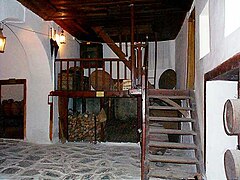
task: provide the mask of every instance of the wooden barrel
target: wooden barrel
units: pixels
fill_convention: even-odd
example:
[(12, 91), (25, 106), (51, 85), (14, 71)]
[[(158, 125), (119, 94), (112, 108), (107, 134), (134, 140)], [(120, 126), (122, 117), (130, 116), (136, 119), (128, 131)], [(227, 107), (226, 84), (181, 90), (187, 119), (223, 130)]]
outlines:
[(224, 163), (226, 176), (228, 180), (236, 180), (240, 179), (240, 150), (227, 150), (224, 155)]
[(240, 134), (240, 99), (229, 99), (225, 102), (223, 116), (225, 132), (229, 135), (235, 135)]
[(110, 90), (110, 85), (111, 87), (110, 82), (112, 82), (113, 81), (110, 76), (110, 74), (105, 71), (101, 70), (96, 70), (92, 72), (90, 76), (90, 82), (92, 86), (95, 90)]

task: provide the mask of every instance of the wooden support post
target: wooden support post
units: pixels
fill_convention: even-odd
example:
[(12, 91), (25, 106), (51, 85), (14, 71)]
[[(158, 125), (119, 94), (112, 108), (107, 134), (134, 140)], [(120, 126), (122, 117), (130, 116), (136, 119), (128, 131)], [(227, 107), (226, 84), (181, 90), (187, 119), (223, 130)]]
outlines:
[(74, 69), (73, 82), (73, 90), (76, 90), (74, 91), (78, 90), (77, 87), (78, 87), (77, 78), (76, 65), (76, 61), (74, 61)]
[(141, 152), (141, 179), (143, 180), (147, 179), (148, 169), (148, 165), (146, 161), (146, 155), (148, 150), (146, 146), (147, 142), (147, 135), (148, 131), (147, 124), (147, 120), (146, 111), (147, 111), (146, 107), (147, 99), (145, 79), (146, 77), (144, 73), (143, 72), (142, 79), (142, 135)]
[(120, 64), (118, 59), (117, 61), (117, 90), (120, 91), (120, 79), (119, 81), (120, 77)]
[[(91, 70), (90, 63), (88, 63), (88, 77), (90, 77), (91, 74)], [(89, 78), (88, 82), (88, 90), (92, 89), (91, 88), (91, 83)]]
[(143, 128), (141, 127), (142, 125), (142, 100), (141, 96), (138, 96), (137, 99), (137, 136), (138, 134), (137, 138), (138, 136), (137, 140), (140, 141), (141, 141), (141, 139), (139, 135), (142, 135), (140, 134), (139, 134), (138, 130)]
[(134, 88), (136, 84), (135, 79), (135, 67), (136, 69), (135, 62), (135, 57), (134, 42), (134, 25), (135, 27), (134, 22), (134, 0), (131, 0), (131, 26), (130, 33), (131, 31), (131, 74), (132, 84), (132, 88)]
[[(102, 76), (102, 81), (103, 85), (102, 86), (106, 83), (110, 83), (109, 82), (105, 82), (105, 73), (103, 73)], [(104, 61), (103, 67), (101, 68), (103, 68), (103, 72), (105, 72), (105, 63)]]
[(69, 88), (70, 83), (69, 82), (69, 76), (70, 78), (69, 73), (69, 61), (67, 61), (67, 91), (71, 90)]
[(193, 10), (190, 17), (189, 16), (188, 25), (188, 49), (187, 70), (187, 89), (194, 89), (195, 75), (195, 11)]
[(66, 97), (59, 97), (58, 100), (59, 106), (58, 104), (59, 112), (59, 137), (62, 143), (65, 143), (67, 139), (68, 135), (68, 130), (67, 132), (68, 124), (68, 98)]
[(126, 56), (122, 51), (109, 36), (103, 29), (104, 28), (98, 27), (92, 27), (92, 28), (104, 41), (112, 50), (122, 61), (123, 59), (123, 61), (130, 70), (131, 68), (131, 66), (130, 61), (129, 61), (125, 58)]
[(110, 90), (114, 89), (113, 88), (113, 79), (112, 76), (113, 78), (112, 72), (113, 72), (112, 68), (113, 70), (112, 65), (112, 61), (110, 61), (110, 78), (111, 76), (110, 81)]
[[(49, 138), (51, 142), (53, 138), (53, 100), (51, 99), (50, 101), (50, 95), (48, 95), (48, 103), (50, 106), (50, 114), (49, 129)], [(53, 98), (52, 96), (51, 98)]]
[(83, 63), (81, 63), (80, 68), (80, 83), (81, 81), (80, 86), (80, 90), (83, 91), (84, 89), (84, 70)]
[(125, 47), (125, 53), (127, 57), (128, 55), (128, 45), (127, 38), (126, 36)]
[(58, 90), (62, 90), (62, 70), (63, 64), (62, 66), (62, 61), (60, 61), (60, 73), (59, 71), (60, 76), (59, 74), (60, 78), (59, 79), (61, 80), (57, 81), (61, 83), (58, 84), (59, 88)]
[(240, 97), (240, 62), (238, 62), (239, 66), (238, 64), (238, 100)]
[(142, 70), (141, 72), (142, 66), (142, 44), (140, 43), (136, 45), (137, 49), (137, 77), (138, 81), (137, 85), (141, 85), (141, 79), (142, 77), (141, 76), (142, 72), (141, 74)]
[[(238, 100), (240, 97), (240, 63), (239, 61), (238, 72)], [(237, 149), (240, 150), (240, 134), (238, 134), (237, 138), (238, 136), (238, 142)]]
[[(122, 35), (120, 33), (119, 38), (119, 47), (122, 52)], [(126, 56), (126, 55), (125, 54), (125, 56)]]
[(157, 57), (158, 53), (157, 50), (158, 52), (157, 38), (157, 33), (155, 33), (155, 62), (154, 66), (155, 64), (154, 73), (154, 86), (156, 89), (156, 80), (157, 76), (156, 78), (157, 74), (157, 61), (158, 55)]
[[(101, 141), (105, 141), (106, 136), (105, 138), (105, 132), (104, 131), (105, 129), (102, 122), (101, 124), (101, 128), (100, 139)], [(100, 98), (100, 112), (101, 110), (101, 109), (105, 109), (105, 98)]]

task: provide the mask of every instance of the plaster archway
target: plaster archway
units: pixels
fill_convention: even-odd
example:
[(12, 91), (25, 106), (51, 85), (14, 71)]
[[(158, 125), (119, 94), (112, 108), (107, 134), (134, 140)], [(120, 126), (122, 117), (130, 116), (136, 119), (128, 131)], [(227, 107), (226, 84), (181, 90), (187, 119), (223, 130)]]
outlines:
[[(27, 79), (27, 95), (26, 118), (26, 140), (31, 142), (40, 143), (50, 143), (49, 136), (49, 107), (47, 101), (48, 93), (52, 90), (53, 84), (51, 77), (51, 73), (49, 64), (49, 60), (45, 49), (42, 42), (39, 38), (37, 34), (19, 29), (12, 32), (6, 28), (4, 30), (5, 35), (7, 38), (7, 43), (5, 53), (0, 55), (0, 79), (17, 78), (22, 78)], [(44, 41), (50, 40), (46, 37)]]

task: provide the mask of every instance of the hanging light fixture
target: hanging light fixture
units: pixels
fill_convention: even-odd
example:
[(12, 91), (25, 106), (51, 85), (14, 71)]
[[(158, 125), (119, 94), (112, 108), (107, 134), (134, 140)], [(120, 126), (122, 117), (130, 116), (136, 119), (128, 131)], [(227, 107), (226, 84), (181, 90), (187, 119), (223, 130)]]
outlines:
[(62, 29), (59, 39), (60, 44), (66, 44), (66, 37), (63, 30)]
[(4, 53), (6, 42), (6, 37), (4, 37), (2, 32), (3, 28), (1, 26), (0, 29), (0, 53)]

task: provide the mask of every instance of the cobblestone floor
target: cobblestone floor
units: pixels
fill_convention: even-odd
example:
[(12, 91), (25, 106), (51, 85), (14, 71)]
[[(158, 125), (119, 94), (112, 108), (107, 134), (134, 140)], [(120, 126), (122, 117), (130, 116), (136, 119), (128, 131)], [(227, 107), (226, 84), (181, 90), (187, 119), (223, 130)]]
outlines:
[(0, 179), (11, 179), (28, 180), (32, 179), (45, 180), (45, 179), (50, 180), (60, 179), (67, 180), (110, 180), (115, 179), (119, 180), (123, 179), (140, 180), (140, 147), (138, 144), (124, 143), (117, 144), (111, 143), (100, 143), (96, 144), (86, 143), (67, 143), (63, 144), (41, 145), (27, 143), (22, 141), (14, 140), (0, 139)]

